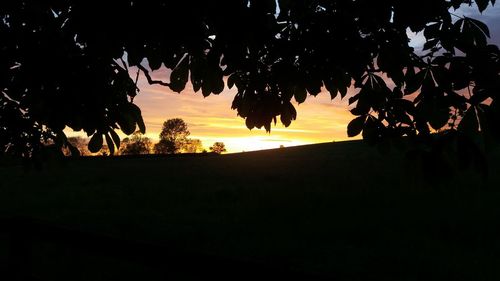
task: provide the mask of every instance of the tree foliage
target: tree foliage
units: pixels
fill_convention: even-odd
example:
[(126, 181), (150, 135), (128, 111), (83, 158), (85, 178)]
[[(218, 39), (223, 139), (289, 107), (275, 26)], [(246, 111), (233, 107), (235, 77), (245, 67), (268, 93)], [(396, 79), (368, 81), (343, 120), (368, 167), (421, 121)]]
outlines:
[(218, 154), (221, 154), (227, 151), (223, 142), (216, 142), (209, 148), (211, 152)]
[(182, 148), (182, 151), (186, 153), (198, 153), (203, 151), (203, 145), (201, 140), (199, 139), (194, 139), (188, 138), (190, 139), (187, 139)]
[(155, 153), (160, 154), (172, 154), (177, 153), (183, 149), (188, 142), (188, 137), (190, 133), (188, 129), (188, 125), (181, 118), (177, 118), (167, 120), (163, 123), (162, 130), (159, 135), (159, 142), (154, 146)]
[(152, 150), (153, 147), (152, 142), (149, 138), (144, 136), (141, 132), (137, 131), (129, 138), (128, 137), (122, 140), (121, 145), (119, 152), (123, 155), (134, 155), (149, 154)]
[[(413, 1), (381, 0), (327, 0), (296, 1), (284, 0), (225, 0), (214, 3), (210, 1), (127, 1), (96, 7), (93, 3), (85, 1), (3, 1), (0, 5), (0, 110), (0, 145), (7, 151), (29, 156), (38, 151), (42, 139), (51, 138), (60, 146), (68, 146), (62, 130), (67, 126), (77, 131), (84, 130), (90, 138), (89, 150), (98, 150), (105, 141), (111, 149), (119, 146), (119, 139), (113, 130), (119, 129), (128, 134), (145, 129), (140, 110), (132, 101), (138, 92), (137, 83), (139, 76), (146, 78), (149, 83), (162, 85), (181, 93), (189, 79), (195, 91), (205, 96), (222, 92), (227, 76), (227, 86), (238, 90), (231, 107), (243, 118), (248, 128), (264, 128), (269, 131), (278, 118), (287, 127), (298, 117), (291, 100), (301, 103), (325, 89), (334, 97), (346, 98), (348, 88), (354, 87), (354, 94), (348, 97), (355, 117), (348, 127), (349, 136), (361, 134), (366, 140), (374, 142), (385, 138), (408, 136), (429, 136), (432, 131), (446, 127), (451, 135), (475, 141), (479, 135), (498, 138), (500, 115), (497, 95), (500, 90), (500, 52), (497, 46), (488, 44), (489, 31), (487, 26), (479, 20), (455, 14), (460, 6), (475, 4), (481, 12), (496, 0), (433, 0)], [(422, 52), (409, 46), (408, 30), (423, 33), (426, 41)], [(171, 70), (169, 80), (154, 80), (150, 74), (163, 66)]]
[(175, 143), (165, 140), (160, 140), (159, 142), (154, 145), (154, 153), (157, 154), (173, 154), (177, 152), (178, 151), (175, 145)]

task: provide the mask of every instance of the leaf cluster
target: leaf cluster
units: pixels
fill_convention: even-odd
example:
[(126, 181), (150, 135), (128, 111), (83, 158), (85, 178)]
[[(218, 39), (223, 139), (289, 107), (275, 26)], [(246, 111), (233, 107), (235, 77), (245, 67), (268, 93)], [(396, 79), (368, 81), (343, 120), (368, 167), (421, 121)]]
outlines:
[[(96, 7), (92, 3), (83, 1), (3, 1), (0, 5), (0, 109), (0, 144), (5, 150), (29, 156), (36, 152), (44, 136), (55, 139), (62, 146), (68, 145), (62, 131), (65, 127), (85, 131), (90, 137), (89, 150), (98, 151), (105, 139), (112, 153), (121, 143), (114, 130), (119, 129), (128, 134), (145, 129), (140, 110), (132, 101), (139, 91), (137, 84), (139, 76), (145, 77), (149, 83), (162, 85), (180, 93), (189, 81), (204, 96), (221, 93), (225, 86), (238, 90), (231, 107), (243, 118), (248, 129), (264, 127), (269, 132), (278, 119), (287, 127), (298, 117), (292, 102), (302, 103), (326, 89), (332, 98), (348, 98), (355, 118), (348, 126), (348, 136), (361, 135), (370, 142), (390, 137), (427, 136), (436, 131), (452, 130), (465, 137), (498, 136), (497, 123), (499, 116), (497, 96), (499, 92), (500, 52), (498, 47), (488, 43), (489, 28), (479, 20), (454, 14), (461, 6), (476, 4), (481, 13), (495, 0), (428, 0), (408, 2), (392, 0), (371, 1), (367, 0), (301, 1), (280, 0), (218, 1), (169, 1), (153, 0), (148, 2), (128, 1)], [(425, 39), (423, 51), (416, 50), (409, 45), (408, 31), (423, 32)], [(169, 69), (169, 80), (153, 80), (151, 73), (163, 67)]]

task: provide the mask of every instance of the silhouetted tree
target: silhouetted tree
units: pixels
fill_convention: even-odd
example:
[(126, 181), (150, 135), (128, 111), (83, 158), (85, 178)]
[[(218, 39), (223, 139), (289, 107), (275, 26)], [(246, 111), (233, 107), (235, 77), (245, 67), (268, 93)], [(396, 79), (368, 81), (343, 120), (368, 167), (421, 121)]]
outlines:
[(167, 140), (160, 140), (159, 142), (154, 145), (154, 153), (157, 154), (173, 154), (177, 152), (177, 149), (175, 143)]
[[(92, 1), (0, 1), (0, 22), (0, 140), (1, 152), (21, 154), (28, 157), (40, 150), (42, 135), (59, 140), (53, 143), (66, 146), (63, 130), (66, 126), (77, 131), (83, 130), (90, 136), (89, 149), (94, 152), (100, 150), (104, 137), (111, 150), (120, 145), (114, 129), (120, 129), (126, 134), (145, 130), (140, 109), (132, 102), (138, 91), (137, 83), (139, 76), (145, 77), (150, 84), (161, 85), (181, 93), (189, 79), (195, 92), (200, 91), (205, 96), (222, 92), (227, 76), (227, 86), (238, 90), (231, 107), (244, 119), (248, 128), (264, 128), (269, 131), (278, 118), (287, 127), (298, 115), (291, 101), (304, 102), (309, 95), (317, 95), (324, 86), (332, 97), (346, 98), (348, 87), (356, 88), (348, 103), (356, 106), (351, 111), (355, 117), (348, 127), (348, 136), (361, 135), (369, 141), (405, 136), (429, 136), (432, 131), (446, 126), (451, 139), (458, 139), (467, 153), (476, 155), (473, 139), (499, 138), (500, 109), (498, 104), (500, 56), (499, 47), (488, 44), (489, 30), (484, 23), (463, 15), (457, 9), (464, 4), (477, 6), (481, 12), (495, 0), (433, 0), (411, 1), (380, 0), (326, 1), (251, 0), (194, 1), (122, 1), (97, 8)], [(409, 46), (408, 30), (422, 32), (425, 38), (424, 51), (419, 51)], [(154, 80), (151, 74), (163, 65), (171, 71), (168, 81)]]
[(182, 151), (188, 153), (195, 153), (202, 152), (203, 150), (203, 148), (202, 141), (198, 139), (187, 139), (185, 143), (183, 144)]
[(213, 152), (219, 154), (223, 153), (227, 151), (223, 142), (216, 142), (209, 148), (211, 152)]
[(160, 154), (171, 154), (179, 152), (184, 146), (187, 143), (188, 139), (187, 137), (190, 135), (187, 124), (181, 118), (177, 118), (167, 120), (163, 124), (162, 130), (159, 135), (160, 141), (154, 146), (155, 153)]
[(147, 137), (144, 136), (141, 132), (137, 131), (129, 138), (122, 139), (122, 143), (120, 149), (120, 154), (127, 155), (132, 155), (149, 154), (151, 151), (153, 146), (151, 140)]

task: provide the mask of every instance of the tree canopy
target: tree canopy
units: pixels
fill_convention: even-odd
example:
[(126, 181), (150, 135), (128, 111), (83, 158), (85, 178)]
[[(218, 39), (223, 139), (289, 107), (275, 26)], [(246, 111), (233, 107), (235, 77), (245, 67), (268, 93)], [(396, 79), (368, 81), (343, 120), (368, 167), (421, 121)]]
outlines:
[(152, 142), (149, 138), (144, 136), (140, 132), (136, 131), (138, 132), (134, 132), (130, 138), (126, 138), (121, 141), (121, 146), (118, 152), (123, 155), (135, 155), (148, 154), (151, 152), (153, 147)]
[(189, 138), (191, 139), (187, 139), (186, 143), (183, 146), (182, 150), (186, 153), (198, 153), (204, 151), (202, 141), (199, 139), (193, 139)]
[(188, 126), (183, 119), (178, 118), (174, 118), (168, 120), (163, 123), (162, 130), (159, 136), (159, 142), (154, 146), (155, 153), (160, 154), (172, 154), (176, 153), (180, 151), (185, 147), (189, 140), (187, 137), (191, 134), (188, 129)]
[(216, 142), (209, 148), (211, 152), (213, 152), (217, 154), (219, 154), (223, 153), (227, 151), (223, 142)]
[[(245, 120), (247, 128), (264, 128), (269, 131), (278, 118), (287, 127), (298, 117), (291, 100), (303, 103), (309, 95), (317, 95), (324, 86), (332, 97), (346, 97), (348, 88), (355, 87), (355, 94), (349, 98), (354, 118), (347, 128), (349, 137), (361, 134), (369, 141), (406, 136), (426, 136), (439, 129), (471, 140), (464, 143), (473, 143), (478, 135), (498, 137), (500, 114), (497, 96), (500, 89), (500, 52), (497, 46), (488, 44), (489, 29), (482, 21), (454, 13), (460, 6), (475, 4), (481, 12), (496, 0), (432, 0), (410, 1), (386, 0), (318, 0), (302, 1), (280, 0), (225, 0), (214, 3), (210, 1), (125, 1), (96, 7), (93, 1), (28, 0), (24, 1), (3, 1), (0, 5), (0, 143), (2, 151), (31, 156), (41, 149), (41, 143), (50, 138), (61, 146), (71, 146), (62, 132), (66, 126), (77, 131), (82, 130), (92, 137), (89, 144), (91, 151), (100, 147), (105, 139), (109, 147), (120, 147), (116, 129), (130, 135), (138, 129), (144, 134), (145, 128), (140, 109), (133, 102), (140, 90), (137, 86), (138, 77), (145, 77), (150, 84), (159, 84), (180, 93), (188, 82), (204, 96), (221, 93), (226, 85), (238, 89), (231, 107)], [(408, 30), (422, 32), (425, 38), (424, 51), (420, 52), (409, 46)], [(154, 80), (150, 74), (163, 66), (170, 69), (170, 78), (165, 81)]]

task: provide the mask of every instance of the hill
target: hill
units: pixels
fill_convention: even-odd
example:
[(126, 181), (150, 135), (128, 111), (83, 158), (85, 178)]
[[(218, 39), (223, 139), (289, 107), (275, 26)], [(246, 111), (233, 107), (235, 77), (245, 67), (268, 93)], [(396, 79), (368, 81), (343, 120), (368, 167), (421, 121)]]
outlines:
[[(31, 272), (43, 280), (63, 280), (74, 272), (73, 280), (109, 280), (113, 276), (157, 280), (144, 278), (155, 266), (128, 259), (107, 256), (75, 246), (91, 236), (107, 237), (113, 241), (121, 241), (130, 247), (144, 247), (125, 243), (143, 243), (159, 249), (170, 249), (173, 256), (202, 257), (219, 261), (220, 268), (212, 269), (214, 275), (223, 271), (232, 272), (224, 262), (239, 261), (250, 264), (250, 268), (274, 268), (278, 271), (345, 280), (365, 280), (369, 278), (391, 280), (437, 280), (444, 277), (459, 280), (492, 280), (500, 277), (500, 270), (497, 265), (500, 258), (500, 220), (498, 163), (490, 161), (491, 176), (487, 179), (471, 171), (463, 171), (435, 180), (423, 177), (420, 165), (408, 160), (404, 153), (394, 150), (384, 153), (359, 141), (349, 141), (225, 155), (209, 155), (205, 157), (88, 158), (52, 164), (41, 171), (25, 171), (17, 167), (0, 166), (0, 214), (5, 222), (19, 217), (44, 227), (79, 233), (69, 244), (46, 239), (30, 228), (24, 228), (33, 244), (30, 251)], [(194, 263), (181, 265), (186, 274), (203, 274), (198, 269), (203, 262)], [(8, 236), (10, 227), (3, 226), (4, 248), (14, 243)], [(0, 251), (0, 264), (7, 264), (8, 254)], [(176, 271), (175, 266), (161, 265), (162, 270)], [(496, 154), (491, 156), (492, 160), (499, 159)]]

